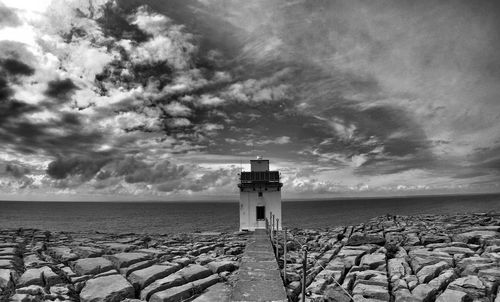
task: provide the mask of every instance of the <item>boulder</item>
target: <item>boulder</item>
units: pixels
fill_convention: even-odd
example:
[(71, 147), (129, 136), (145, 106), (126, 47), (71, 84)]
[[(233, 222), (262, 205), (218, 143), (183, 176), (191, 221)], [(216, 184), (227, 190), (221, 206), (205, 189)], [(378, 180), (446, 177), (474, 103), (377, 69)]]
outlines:
[(20, 287), (25, 287), (31, 285), (38, 285), (43, 286), (44, 284), (43, 280), (42, 271), (38, 269), (27, 269), (21, 276), (17, 282), (19, 288)]
[(125, 278), (120, 275), (111, 275), (89, 280), (86, 282), (85, 286), (80, 293), (80, 302), (117, 302), (122, 300), (126, 298), (134, 298), (134, 288)]
[(59, 283), (63, 282), (62, 278), (57, 274), (49, 267), (48, 266), (44, 266), (44, 267), (38, 269), (42, 272), (42, 275), (44, 283), (45, 286), (49, 287), (58, 283)]

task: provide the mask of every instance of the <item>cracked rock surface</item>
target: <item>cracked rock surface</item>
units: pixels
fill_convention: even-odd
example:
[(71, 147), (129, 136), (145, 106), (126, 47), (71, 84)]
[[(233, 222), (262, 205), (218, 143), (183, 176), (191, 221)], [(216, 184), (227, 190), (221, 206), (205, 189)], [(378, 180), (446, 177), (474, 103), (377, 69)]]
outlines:
[[(455, 301), (500, 302), (500, 213), (477, 213), (458, 215), (431, 215), (399, 216), (389, 215), (373, 218), (364, 224), (324, 229), (293, 229), (288, 231), (287, 250), (287, 273), (285, 282), (289, 299), (293, 301), (301, 301), (302, 258), (301, 245), (306, 245), (308, 249), (306, 287), (306, 301), (401, 301)], [(277, 237), (280, 254), (280, 265), (283, 269), (283, 236), (280, 232)]]
[(248, 234), (240, 233), (196, 233), (173, 235), (154, 235), (50, 232), (36, 229), (0, 230), (0, 301), (73, 301), (77, 302), (124, 301), (177, 301), (181, 299), (205, 299), (203, 296), (227, 298), (244, 249)]

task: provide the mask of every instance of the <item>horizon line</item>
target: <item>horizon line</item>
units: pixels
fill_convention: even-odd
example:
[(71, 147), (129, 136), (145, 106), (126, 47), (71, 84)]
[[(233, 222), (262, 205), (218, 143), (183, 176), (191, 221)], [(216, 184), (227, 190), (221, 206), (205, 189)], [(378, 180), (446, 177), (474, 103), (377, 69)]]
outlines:
[[(391, 199), (399, 199), (425, 197), (469, 196), (489, 196), (500, 195), (500, 192), (489, 192), (485, 193), (481, 192), (479, 193), (444, 193), (426, 194), (404, 195), (371, 196), (354, 196), (320, 197), (316, 198), (312, 197), (308, 198), (286, 198), (282, 199), (282, 202), (297, 202), (339, 200), (368, 200)], [(0, 202), (45, 202), (68, 203), (203, 203), (207, 202), (218, 203), (237, 203), (239, 202), (238, 198), (227, 198), (199, 199), (171, 200), (146, 200), (148, 199), (140, 200), (139, 199), (133, 200), (26, 200), (4, 199), (0, 197)]]

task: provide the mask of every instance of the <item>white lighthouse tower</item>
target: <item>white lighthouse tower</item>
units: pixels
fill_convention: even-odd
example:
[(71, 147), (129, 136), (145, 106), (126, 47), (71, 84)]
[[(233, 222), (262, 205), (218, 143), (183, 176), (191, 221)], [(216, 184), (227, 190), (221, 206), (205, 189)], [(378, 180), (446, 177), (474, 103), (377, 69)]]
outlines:
[(240, 177), (240, 182), (238, 186), (240, 190), (240, 230), (246, 230), (253, 231), (256, 229), (265, 229), (266, 225), (266, 218), (270, 218), (271, 213), (274, 215), (275, 219), (279, 219), (277, 227), (281, 229), (282, 218), (281, 215), (281, 188), (283, 184), (280, 181), (280, 176), (279, 171), (269, 171), (269, 160), (264, 160), (260, 156), (255, 160), (250, 160), (251, 172), (241, 172)]

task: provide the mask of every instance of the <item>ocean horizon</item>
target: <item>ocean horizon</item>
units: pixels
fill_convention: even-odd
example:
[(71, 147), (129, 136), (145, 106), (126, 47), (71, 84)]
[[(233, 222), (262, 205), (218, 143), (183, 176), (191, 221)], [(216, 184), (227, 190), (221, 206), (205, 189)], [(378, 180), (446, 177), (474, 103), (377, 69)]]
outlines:
[[(239, 215), (237, 202), (225, 201), (195, 201), (173, 202), (148, 201), (134, 202), (130, 201), (82, 202), (44, 201), (0, 201), (0, 228), (35, 228), (53, 231), (83, 232), (134, 233), (181, 233), (211, 231), (229, 232), (238, 230)], [(500, 211), (500, 194), (477, 194), (473, 195), (450, 195), (350, 198), (298, 200), (283, 200), (283, 226), (289, 228), (327, 228), (342, 225), (353, 225), (363, 223), (371, 218), (382, 215), (450, 214)]]

